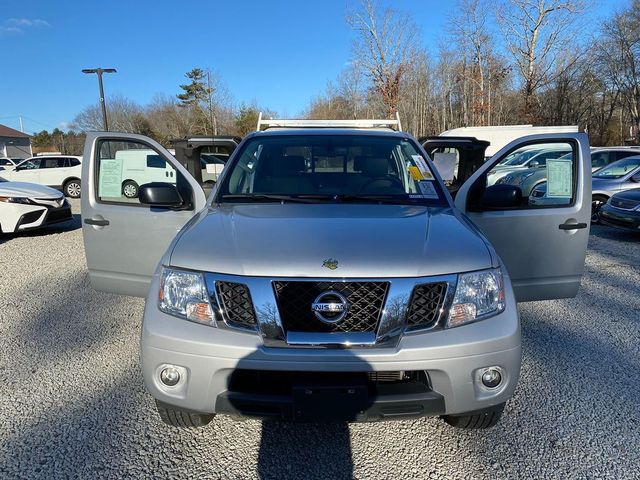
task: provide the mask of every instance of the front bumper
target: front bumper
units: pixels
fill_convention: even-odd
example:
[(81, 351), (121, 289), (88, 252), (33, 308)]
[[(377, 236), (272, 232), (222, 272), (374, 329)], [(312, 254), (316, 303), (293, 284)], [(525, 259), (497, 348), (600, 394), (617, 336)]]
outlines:
[(600, 220), (606, 225), (627, 230), (640, 232), (640, 212), (619, 209), (611, 206), (608, 204), (604, 204), (599, 211)]
[(70, 205), (65, 201), (61, 207), (53, 207), (37, 204), (5, 204), (3, 214), (4, 216), (1, 227), (3, 232), (19, 232), (26, 231), (54, 224), (68, 221), (72, 219), (72, 214)]
[[(283, 392), (251, 391), (233, 388), (233, 377), (239, 372), (282, 372), (282, 376), (301, 371), (303, 381), (293, 386), (304, 387), (304, 378), (311, 382), (310, 389), (319, 388), (314, 374), (335, 373), (335, 379), (347, 372), (423, 372), (428, 380), (425, 388), (407, 392), (404, 386), (377, 388), (368, 395), (365, 405), (352, 420), (358, 421), (403, 416), (458, 414), (489, 407), (505, 402), (513, 395), (519, 376), (521, 362), (520, 329), (515, 301), (508, 280), (505, 276), (507, 305), (504, 312), (491, 318), (456, 328), (403, 335), (395, 347), (319, 348), (266, 347), (258, 334), (210, 327), (175, 318), (159, 311), (153, 293), (146, 303), (141, 342), (141, 365), (146, 388), (156, 399), (180, 409), (204, 413), (234, 413), (262, 417), (297, 418), (294, 410), (297, 400), (294, 388)], [(480, 381), (482, 368), (498, 366), (503, 374), (503, 382), (496, 389), (487, 389)], [(168, 366), (178, 366), (184, 373), (176, 387), (167, 387), (160, 380), (160, 372)], [(329, 412), (341, 403), (339, 396), (325, 397), (323, 408)], [(157, 291), (157, 280), (153, 281), (151, 292)]]

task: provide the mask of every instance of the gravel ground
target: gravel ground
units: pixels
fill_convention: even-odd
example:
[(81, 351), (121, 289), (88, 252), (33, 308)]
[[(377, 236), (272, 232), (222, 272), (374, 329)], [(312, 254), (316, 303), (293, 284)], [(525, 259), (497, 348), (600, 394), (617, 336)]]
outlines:
[(499, 426), (486, 431), (465, 432), (456, 430), (435, 419), (373, 424), (337, 425), (297, 425), (218, 418), (207, 428), (194, 431), (175, 430), (159, 422), (150, 396), (145, 393), (138, 365), (138, 339), (143, 301), (93, 292), (86, 272), (79, 215), (72, 224), (0, 239), (0, 478), (257, 478), (550, 478), (640, 478), (640, 345), (640, 235), (593, 227), (582, 290), (576, 299), (525, 304), (520, 307), (524, 338), (524, 361), (520, 385)]

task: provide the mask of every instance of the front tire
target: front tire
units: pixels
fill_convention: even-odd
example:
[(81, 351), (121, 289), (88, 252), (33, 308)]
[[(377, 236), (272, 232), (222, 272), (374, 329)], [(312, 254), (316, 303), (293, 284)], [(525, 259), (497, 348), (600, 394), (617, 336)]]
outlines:
[(600, 217), (599, 212), (601, 208), (608, 200), (607, 196), (599, 195), (594, 195), (592, 198), (592, 207), (591, 222), (596, 224), (600, 222)]
[(81, 181), (76, 179), (72, 179), (67, 181), (64, 185), (63, 189), (64, 193), (67, 197), (74, 198), (80, 198), (81, 194)]
[(495, 426), (501, 418), (505, 403), (503, 403), (495, 406), (458, 415), (446, 415), (442, 417), (445, 422), (454, 427), (462, 429), (486, 429)]
[(137, 183), (131, 180), (128, 180), (123, 183), (122, 189), (123, 195), (127, 198), (133, 199), (138, 197), (138, 188), (139, 188)]
[(156, 400), (156, 407), (162, 421), (168, 425), (181, 428), (198, 428), (203, 427), (210, 423), (216, 414), (199, 414), (176, 409), (169, 405)]

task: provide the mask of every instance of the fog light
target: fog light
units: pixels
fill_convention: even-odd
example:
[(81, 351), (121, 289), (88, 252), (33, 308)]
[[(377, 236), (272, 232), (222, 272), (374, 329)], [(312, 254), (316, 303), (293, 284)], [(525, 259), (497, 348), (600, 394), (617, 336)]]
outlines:
[(499, 386), (502, 380), (502, 376), (499, 370), (492, 368), (490, 368), (482, 373), (481, 379), (484, 386), (488, 388), (495, 388)]
[(179, 382), (181, 377), (179, 371), (175, 368), (171, 367), (167, 367), (162, 370), (160, 374), (160, 378), (163, 384), (167, 386), (175, 386)]

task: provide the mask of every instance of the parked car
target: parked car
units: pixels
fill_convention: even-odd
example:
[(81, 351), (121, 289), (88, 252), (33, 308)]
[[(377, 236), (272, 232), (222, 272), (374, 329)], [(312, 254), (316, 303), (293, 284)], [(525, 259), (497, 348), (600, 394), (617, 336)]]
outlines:
[(49, 186), (63, 191), (66, 196), (73, 198), (79, 198), (81, 194), (81, 165), (82, 157), (63, 155), (61, 156), (40, 156), (28, 158), (21, 162), (11, 170), (6, 169), (0, 172), (0, 177), (6, 180), (33, 183)]
[(600, 209), (600, 219), (602, 223), (606, 225), (633, 231), (640, 232), (640, 188), (636, 188), (614, 194)]
[(19, 182), (13, 182), (0, 179), (0, 233), (9, 233), (29, 230), (71, 220), (72, 216), (70, 206), (62, 193), (57, 190), (38, 184)]
[(600, 210), (604, 204), (606, 204), (610, 197), (619, 192), (640, 187), (640, 155), (626, 158), (615, 162), (593, 173), (592, 190), (592, 221), (597, 223), (600, 219)]
[[(207, 201), (201, 184), (155, 140), (135, 134), (89, 132), (85, 142), (82, 209), (85, 249), (91, 284), (100, 291), (147, 297), (141, 333), (141, 365), (146, 387), (155, 398), (160, 418), (171, 425), (193, 427), (208, 424), (217, 412), (303, 421), (334, 420), (356, 421), (435, 415), (462, 429), (494, 426), (515, 389), (521, 364), (521, 337), (516, 302), (576, 296), (582, 276), (588, 238), (590, 173), (588, 139), (585, 133), (542, 134), (513, 141), (480, 168), (459, 188), (454, 204), (430, 158), (411, 135), (380, 126), (393, 121), (338, 121), (301, 121), (278, 120), (272, 129), (270, 121), (259, 121), (259, 131), (246, 136), (230, 158)], [(568, 139), (574, 150), (569, 183), (577, 203), (531, 210), (515, 186), (486, 186), (486, 175), (509, 151), (533, 143), (544, 144)], [(140, 185), (138, 201), (103, 198), (120, 187), (122, 178), (106, 163), (109, 175), (103, 174), (105, 152), (134, 147), (154, 150), (174, 172), (173, 180)]]
[[(521, 188), (523, 197), (530, 197), (535, 188), (546, 182), (547, 178), (546, 158), (534, 167), (510, 173), (499, 179), (496, 183), (506, 183), (519, 186)], [(640, 155), (640, 150), (623, 147), (602, 147), (600, 148), (591, 148), (591, 157), (592, 171), (596, 171), (618, 159), (624, 158), (635, 155)], [(535, 196), (530, 203), (532, 205), (543, 205), (545, 201), (541, 196)], [(572, 153), (568, 153), (557, 158), (560, 160), (569, 160)], [(543, 188), (536, 191), (536, 195), (538, 195), (546, 189), (546, 185)]]
[(499, 181), (508, 175), (516, 175), (521, 172), (539, 168), (544, 168), (547, 159), (560, 157), (570, 152), (568, 145), (564, 143), (553, 145), (544, 145), (543, 148), (533, 146), (524, 149), (520, 149), (512, 154), (513, 155), (509, 160), (497, 165), (488, 173), (487, 184), (492, 185), (500, 183), (511, 183), (508, 181)]
[(14, 159), (3, 157), (5, 158), (0, 158), (0, 170), (10, 169), (14, 168), (17, 164), (17, 163)]

